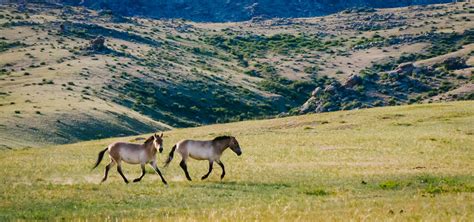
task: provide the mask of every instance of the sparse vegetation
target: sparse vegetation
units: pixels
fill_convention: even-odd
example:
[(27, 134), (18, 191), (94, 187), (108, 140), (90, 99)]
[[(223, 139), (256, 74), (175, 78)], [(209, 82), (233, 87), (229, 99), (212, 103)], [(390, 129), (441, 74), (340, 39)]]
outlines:
[[(0, 158), (9, 161), (0, 161), (1, 175), (3, 179), (0, 183), (0, 220), (21, 220), (88, 219), (119, 218), (126, 220), (293, 220), (297, 217), (301, 220), (344, 220), (348, 218), (371, 220), (389, 220), (395, 217), (400, 220), (469, 220), (474, 216), (470, 210), (473, 206), (471, 199), (474, 191), (473, 164), (472, 159), (474, 112), (473, 101), (451, 103), (378, 108), (374, 109), (328, 113), (259, 121), (251, 121), (186, 129), (181, 129), (165, 132), (165, 153), (179, 140), (185, 138), (208, 139), (224, 133), (237, 136), (244, 154), (239, 157), (230, 152), (223, 155), (227, 173), (223, 181), (219, 180), (220, 171), (217, 167), (206, 181), (198, 180), (207, 170), (208, 165), (198, 161), (188, 161), (193, 182), (187, 182), (176, 161), (167, 168), (161, 168), (170, 186), (165, 187), (151, 169), (147, 167), (147, 174), (141, 182), (125, 185), (116, 171), (111, 171), (107, 183), (99, 184), (105, 164), (101, 164), (98, 170), (90, 171), (90, 167), (97, 157), (97, 153), (112, 141), (134, 141), (138, 137), (116, 138), (50, 147), (43, 149), (24, 149), (13, 151), (0, 151)], [(140, 175), (140, 170), (127, 164), (123, 164), (125, 174), (130, 178)], [(394, 122), (411, 123), (410, 127), (396, 126)], [(158, 154), (159, 162), (164, 160), (165, 154)], [(312, 130), (305, 130), (303, 126), (311, 126)], [(30, 163), (30, 167), (25, 167), (24, 163)]]
[(226, 36), (212, 36), (204, 41), (210, 44), (214, 45), (235, 55), (236, 56), (240, 56), (247, 59), (260, 58), (265, 58), (267, 53), (271, 52), (284, 55), (288, 55), (291, 53), (304, 53), (308, 50), (325, 51), (332, 47), (340, 45), (340, 42), (336, 40), (323, 42), (320, 38), (313, 36), (307, 36), (302, 34), (297, 36), (288, 34), (277, 34), (270, 36), (253, 35), (249, 36), (236, 36), (232, 35)]
[(22, 45), (19, 41), (11, 42), (0, 41), (0, 52), (6, 51), (7, 50), (11, 48), (18, 47)]
[[(16, 122), (8, 122), (4, 129), (13, 140), (2, 140), (10, 146), (40, 146), (34, 143), (20, 144), (11, 133), (21, 129), (33, 134), (48, 133), (45, 140), (34, 140), (44, 144), (78, 140), (84, 136), (49, 132), (62, 132), (65, 125), (76, 125), (75, 121), (93, 121), (81, 117), (97, 107), (100, 112), (94, 112), (93, 122), (103, 121), (112, 124), (123, 121), (122, 114), (140, 122), (157, 126), (162, 123), (176, 127), (180, 127), (300, 114), (303, 105), (311, 98), (319, 104), (312, 112), (319, 112), (451, 100), (468, 100), (474, 94), (466, 90), (473, 79), (470, 75), (472, 51), (468, 49), (472, 43), (472, 24), (464, 22), (471, 18), (469, 12), (457, 4), (430, 7), (379, 10), (371, 9), (356, 9), (325, 17), (301, 19), (297, 18), (258, 20), (247, 23), (194, 23), (180, 19), (173, 22), (143, 18), (125, 18), (117, 15), (72, 7), (65, 9), (28, 4), (26, 14), (9, 5), (3, 5), (0, 44), (0, 87), (9, 95), (2, 96), (5, 119), (15, 118)], [(435, 62), (426, 66), (433, 67), (400, 74), (387, 74), (404, 62)], [(128, 135), (147, 131), (135, 131), (131, 127), (108, 136)], [(360, 76), (361, 80), (347, 87), (345, 83), (350, 74)], [(436, 57), (454, 53), (457, 60), (444, 61)], [(55, 116), (66, 115), (71, 119), (58, 125)], [(93, 138), (106, 137), (100, 130), (87, 135)], [(44, 105), (40, 115), (35, 115), (34, 106)], [(317, 96), (311, 97), (312, 93), (318, 86)], [(13, 114), (17, 109), (22, 111), (21, 116)], [(70, 133), (82, 134), (82, 130), (75, 130)], [(26, 100), (35, 102), (25, 104)]]

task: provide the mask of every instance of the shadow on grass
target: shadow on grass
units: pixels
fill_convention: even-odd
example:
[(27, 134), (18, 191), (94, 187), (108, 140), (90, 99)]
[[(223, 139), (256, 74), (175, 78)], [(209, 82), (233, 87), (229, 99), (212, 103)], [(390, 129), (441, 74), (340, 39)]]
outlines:
[(472, 176), (440, 176), (428, 174), (421, 174), (408, 177), (402, 177), (390, 179), (379, 180), (379, 181), (368, 185), (374, 189), (391, 190), (415, 190), (420, 192), (424, 194), (437, 195), (435, 194), (447, 193), (474, 192), (474, 185)]
[(307, 186), (297, 185), (299, 184), (279, 183), (264, 183), (241, 181), (243, 182), (231, 181), (229, 182), (211, 182), (209, 183), (192, 185), (191, 187), (194, 188), (214, 189), (232, 191), (259, 193), (278, 192), (284, 192), (290, 195), (295, 194), (295, 195), (302, 194), (313, 196), (325, 196), (329, 195), (333, 193), (319, 186), (317, 187), (311, 185)]
[(291, 185), (286, 183), (262, 183), (242, 181), (223, 181), (221, 182), (209, 182), (202, 184), (194, 184), (190, 186), (193, 188), (203, 188), (231, 190), (246, 191), (260, 191), (277, 190), (289, 188), (291, 187)]

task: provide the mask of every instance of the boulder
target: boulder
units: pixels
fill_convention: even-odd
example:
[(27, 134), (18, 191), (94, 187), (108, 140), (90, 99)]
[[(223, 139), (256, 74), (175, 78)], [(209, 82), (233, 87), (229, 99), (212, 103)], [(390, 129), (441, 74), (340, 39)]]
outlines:
[(346, 80), (343, 85), (344, 87), (351, 88), (356, 85), (360, 84), (362, 82), (362, 78), (360, 76), (353, 74), (349, 76)]
[(407, 74), (412, 73), (415, 68), (415, 66), (410, 62), (406, 62), (408, 63), (403, 63), (398, 65), (398, 67), (394, 70), (399, 74)]
[(331, 84), (327, 86), (324, 90), (325, 93), (329, 93), (333, 92), (338, 88), (333, 84)]
[(185, 33), (186, 32), (190, 32), (193, 27), (192, 25), (188, 24), (182, 24), (176, 27), (175, 28), (176, 31)]
[(299, 110), (300, 114), (311, 113), (318, 113), (326, 111), (324, 107), (325, 101), (326, 100), (315, 98), (317, 97), (312, 97), (306, 101), (300, 108)]
[(94, 39), (90, 41), (89, 45), (89, 49), (96, 51), (101, 51), (105, 49), (106, 49), (105, 42), (105, 38), (103, 36), (99, 36)]
[(311, 94), (312, 97), (317, 97), (322, 93), (322, 89), (319, 87), (318, 87), (314, 89)]
[(451, 70), (455, 70), (462, 69), (467, 67), (466, 63), (466, 59), (461, 57), (449, 57), (451, 58), (446, 58), (442, 63), (445, 67), (446, 69)]
[(315, 105), (315, 104), (317, 100), (315, 97), (311, 97), (300, 107), (299, 112), (302, 114), (312, 112), (314, 111)]

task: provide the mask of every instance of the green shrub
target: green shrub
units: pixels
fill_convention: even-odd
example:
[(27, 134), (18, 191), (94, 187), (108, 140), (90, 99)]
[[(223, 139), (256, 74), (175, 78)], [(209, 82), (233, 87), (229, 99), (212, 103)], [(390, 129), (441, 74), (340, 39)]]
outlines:
[(379, 184), (380, 189), (381, 188), (384, 189), (396, 189), (400, 187), (400, 184), (398, 182), (394, 181), (386, 181)]

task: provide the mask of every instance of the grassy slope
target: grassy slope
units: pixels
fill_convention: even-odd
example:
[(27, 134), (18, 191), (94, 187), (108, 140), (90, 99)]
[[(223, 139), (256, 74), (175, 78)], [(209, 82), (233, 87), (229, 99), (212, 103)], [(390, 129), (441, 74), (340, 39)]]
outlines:
[[(431, 31), (435, 33), (462, 33), (473, 28), (472, 3), (451, 4), (378, 10), (373, 13), (340, 13), (329, 16), (281, 21), (277, 19), (258, 22), (223, 23), (199, 23), (177, 20), (158, 20), (138, 18), (118, 18), (77, 7), (51, 8), (29, 4), (27, 13), (18, 11), (14, 5), (1, 5), (0, 13), (0, 148), (35, 147), (68, 142), (150, 132), (159, 128), (182, 127), (273, 116), (301, 106), (317, 84), (312, 78), (331, 77), (340, 81), (373, 65), (397, 60), (404, 53), (420, 53), (425, 55), (433, 43), (429, 40), (418, 42), (401, 42), (394, 45), (369, 45), (383, 38), (387, 40), (406, 35), (422, 36)], [(447, 75), (438, 81), (448, 81), (455, 90), (466, 82), (472, 83), (472, 47), (457, 54), (471, 58), (470, 67), (463, 70), (464, 79), (455, 79), (462, 74)], [(105, 36), (107, 48), (116, 52), (108, 54), (91, 53), (86, 50), (90, 39), (99, 35)], [(209, 40), (218, 37), (233, 41), (211, 44)], [(113, 125), (106, 133), (95, 125)], [(288, 34), (284, 39), (271, 38), (278, 34)], [(27, 138), (18, 139), (18, 133), (27, 133)], [(364, 30), (375, 25), (381, 30)], [(123, 128), (116, 127), (123, 121), (127, 122)], [(360, 49), (353, 48), (364, 44), (369, 46)], [(250, 71), (257, 71), (261, 77), (256, 76)], [(432, 98), (424, 95), (424, 102)]]
[[(380, 108), (309, 115), (270, 120), (252, 121), (175, 130), (165, 133), (165, 153), (176, 142), (183, 138), (207, 139), (223, 133), (236, 135), (243, 149), (243, 155), (238, 157), (229, 151), (224, 154), (223, 161), (226, 165), (227, 175), (223, 182), (218, 181), (220, 170), (217, 166), (207, 181), (203, 182), (198, 179), (207, 171), (207, 162), (190, 161), (190, 172), (195, 181), (186, 182), (176, 159), (163, 173), (171, 184), (165, 188), (148, 167), (148, 174), (141, 183), (125, 185), (114, 169), (105, 184), (99, 185), (105, 163), (100, 164), (100, 170), (89, 171), (99, 151), (112, 141), (134, 139), (126, 138), (101, 140), (39, 149), (0, 151), (0, 219), (44, 219), (77, 217), (86, 218), (134, 218), (197, 220), (297, 220), (328, 220), (353, 218), (357, 220), (386, 220), (390, 219), (417, 220), (474, 220), (474, 203), (473, 149), (474, 145), (474, 101)], [(130, 179), (139, 175), (139, 167), (126, 165), (125, 172)], [(158, 159), (165, 160), (163, 153)]]

